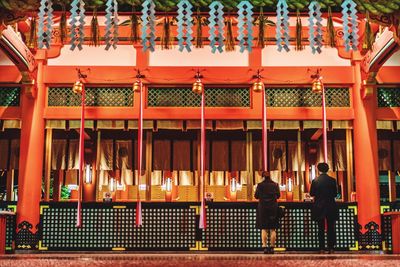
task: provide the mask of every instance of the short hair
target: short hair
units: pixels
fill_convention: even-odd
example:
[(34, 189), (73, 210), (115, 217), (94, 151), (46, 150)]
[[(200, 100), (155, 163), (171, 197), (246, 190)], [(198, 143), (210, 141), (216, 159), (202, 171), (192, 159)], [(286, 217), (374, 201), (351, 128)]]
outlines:
[(271, 179), (270, 176), (270, 175), (269, 171), (262, 171), (261, 174), (262, 177), (267, 179)]
[(319, 163), (318, 162), (317, 168), (320, 172), (325, 173), (327, 173), (329, 169), (329, 165), (327, 163), (323, 162)]

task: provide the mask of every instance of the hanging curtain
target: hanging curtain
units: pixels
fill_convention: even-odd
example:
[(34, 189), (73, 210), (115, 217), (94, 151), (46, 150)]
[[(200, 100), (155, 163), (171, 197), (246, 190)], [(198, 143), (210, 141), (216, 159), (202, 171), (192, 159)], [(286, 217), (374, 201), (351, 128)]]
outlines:
[(212, 141), (212, 149), (211, 147), (212, 153), (212, 171), (228, 171), (229, 169), (229, 141), (225, 140), (214, 140), (216, 141)]
[(68, 170), (66, 171), (65, 180), (65, 185), (77, 185), (78, 183), (78, 177), (79, 171), (74, 169), (75, 170)]
[(400, 141), (396, 140), (393, 143), (394, 165), (394, 170), (392, 171), (400, 171)]
[(346, 146), (346, 141), (344, 140), (336, 140), (334, 141), (334, 145), (335, 165), (335, 170), (338, 171), (345, 171), (347, 168)]
[(6, 170), (8, 169), (7, 162), (8, 164), (9, 150), (9, 140), (7, 139), (4, 139), (0, 140), (0, 170)]
[(98, 187), (99, 185), (99, 190), (102, 190), (103, 185), (104, 186), (108, 186), (109, 182), (109, 171), (105, 170), (100, 170), (99, 173), (99, 180)]
[(244, 140), (235, 140), (231, 141), (231, 156), (230, 154), (231, 160), (231, 170), (234, 171), (245, 171), (247, 166), (246, 165), (246, 141)]
[[(332, 141), (328, 140), (327, 146), (328, 162), (327, 162), (329, 166), (329, 171), (333, 171), (332, 156)], [(316, 164), (321, 163), (319, 162), (324, 162), (323, 142), (321, 139), (318, 143), (317, 158), (317, 160)]]
[(270, 171), (274, 171), (276, 170), (281, 171), (285, 171), (286, 169), (286, 145), (285, 141), (270, 141), (269, 146), (270, 144), (269, 155)]
[(271, 180), (279, 184), (281, 184), (282, 176), (282, 172), (278, 170), (274, 170), (276, 171), (270, 171), (270, 174)]
[(185, 186), (189, 186), (194, 185), (193, 173), (190, 171), (179, 171), (179, 185)]
[(10, 169), (13, 170), (18, 170), (19, 168), (19, 162), (20, 144), (20, 140), (18, 139), (12, 139), (11, 142), (10, 162)]
[(132, 185), (133, 183), (132, 161), (132, 141), (130, 140), (117, 140), (116, 143), (116, 170), (120, 170), (121, 182), (124, 185)]
[(391, 147), (390, 140), (378, 140), (378, 163), (379, 169), (380, 171), (384, 171), (391, 170)]
[(79, 168), (79, 144), (78, 140), (70, 140), (69, 142), (69, 146), (68, 165), (68, 170), (78, 170)]
[(190, 140), (174, 140), (173, 143), (173, 170), (182, 171), (187, 171), (191, 170), (190, 161), (191, 157), (190, 156), (190, 147), (191, 143)]
[(99, 170), (113, 170), (113, 140), (101, 140), (100, 147), (100, 163)]
[(256, 140), (258, 141), (253, 141), (252, 144), (253, 170), (256, 171), (262, 171), (262, 141), (260, 141)]
[(171, 168), (171, 140), (165, 139), (155, 139), (153, 143), (153, 170), (170, 170)]
[(212, 171), (212, 173), (210, 175), (210, 185), (218, 185), (220, 186), (225, 184), (224, 178), (225, 174), (225, 172), (223, 171)]
[(65, 170), (66, 168), (66, 154), (67, 140), (63, 139), (64, 140), (58, 140), (56, 139), (52, 141), (51, 165), (52, 170)]
[[(288, 141), (288, 171), (299, 171), (298, 166), (298, 142), (296, 141)], [(301, 143), (300, 160), (300, 171), (305, 171), (305, 153), (304, 155), (305, 149), (305, 143), (303, 142)]]

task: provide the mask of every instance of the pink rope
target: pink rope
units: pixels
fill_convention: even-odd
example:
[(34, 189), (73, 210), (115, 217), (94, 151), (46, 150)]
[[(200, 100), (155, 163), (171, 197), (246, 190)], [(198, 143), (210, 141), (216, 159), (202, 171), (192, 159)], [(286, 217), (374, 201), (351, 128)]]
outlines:
[(139, 107), (138, 128), (138, 181), (137, 199), (136, 214), (136, 226), (141, 226), (142, 224), (142, 212), (140, 194), (140, 180), (142, 172), (142, 166), (143, 144), (143, 93), (143, 85), (141, 81), (140, 82), (140, 90), (139, 94), (140, 98)]
[(78, 228), (82, 226), (82, 211), (81, 213), (82, 205), (82, 195), (83, 177), (84, 171), (83, 173), (84, 163), (84, 135), (85, 119), (84, 115), (85, 103), (85, 89), (83, 85), (82, 87), (81, 98), (81, 121), (80, 125), (79, 144), (79, 161), (78, 159), (79, 167), (79, 177), (78, 198), (77, 216), (76, 227), (79, 227)]

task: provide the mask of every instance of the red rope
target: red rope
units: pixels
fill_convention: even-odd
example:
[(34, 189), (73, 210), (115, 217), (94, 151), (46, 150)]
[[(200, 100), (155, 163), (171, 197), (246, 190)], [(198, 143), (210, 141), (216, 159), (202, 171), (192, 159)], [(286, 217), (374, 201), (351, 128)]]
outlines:
[(201, 97), (201, 140), (200, 153), (201, 151), (200, 160), (200, 178), (201, 186), (202, 194), (201, 192), (202, 197), (201, 204), (200, 216), (199, 227), (201, 229), (205, 229), (207, 226), (205, 205), (204, 201), (204, 197), (205, 173), (205, 149), (206, 141), (205, 120), (205, 93), (203, 88)]
[(138, 130), (138, 185), (137, 196), (136, 217), (136, 226), (141, 226), (142, 224), (142, 211), (141, 207), (140, 190), (140, 180), (142, 172), (142, 158), (143, 152), (142, 154), (143, 148), (143, 126), (142, 128), (143, 122), (143, 85), (141, 81), (140, 82), (140, 90), (139, 94), (140, 98), (139, 107)]
[(263, 163), (263, 171), (267, 171), (267, 161), (268, 157), (267, 140), (267, 124), (266, 105), (266, 96), (264, 88), (262, 91), (262, 143)]
[(84, 154), (84, 131), (85, 119), (84, 115), (85, 101), (85, 90), (84, 85), (82, 85), (81, 100), (81, 121), (80, 125), (79, 144), (79, 161), (78, 159), (79, 167), (79, 178), (78, 197), (77, 218), (76, 226), (79, 227), (83, 226), (82, 225), (82, 211), (81, 213), (82, 205), (82, 190), (83, 182)]

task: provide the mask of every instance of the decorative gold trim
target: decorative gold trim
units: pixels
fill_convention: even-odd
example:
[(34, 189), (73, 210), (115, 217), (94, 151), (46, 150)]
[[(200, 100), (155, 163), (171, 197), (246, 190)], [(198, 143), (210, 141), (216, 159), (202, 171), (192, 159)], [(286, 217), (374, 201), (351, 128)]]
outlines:
[(274, 250), (275, 251), (281, 252), (286, 251), (286, 248), (284, 247), (275, 247)]
[(127, 249), (123, 247), (113, 247), (112, 250), (115, 251), (124, 251)]
[(357, 215), (358, 213), (358, 207), (356, 206), (348, 206), (348, 209), (353, 209), (354, 211), (354, 215)]
[(16, 212), (17, 210), (17, 206), (15, 205), (8, 205), (7, 208), (12, 209), (13, 212)]
[(202, 246), (202, 241), (196, 241), (196, 246), (194, 248), (190, 248), (189, 250), (194, 251), (206, 251), (209, 249), (207, 248)]
[(113, 209), (126, 209), (126, 206), (113, 206)]
[(386, 205), (384, 206), (380, 206), (380, 214), (383, 214), (384, 212), (384, 210), (385, 208), (390, 209), (390, 206)]
[(43, 210), (49, 208), (49, 205), (41, 205), (40, 208), (40, 215), (44, 214), (43, 213)]
[(41, 250), (48, 250), (48, 247), (46, 247), (42, 246), (42, 242), (43, 241), (39, 240), (39, 244), (38, 249)]
[(382, 241), (382, 250), (384, 251), (388, 251), (389, 250), (387, 246), (386, 248), (386, 241)]
[(349, 250), (352, 251), (358, 251), (359, 249), (359, 245), (358, 241), (355, 241), (355, 247), (350, 247)]

